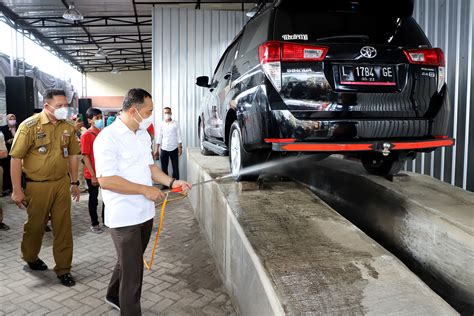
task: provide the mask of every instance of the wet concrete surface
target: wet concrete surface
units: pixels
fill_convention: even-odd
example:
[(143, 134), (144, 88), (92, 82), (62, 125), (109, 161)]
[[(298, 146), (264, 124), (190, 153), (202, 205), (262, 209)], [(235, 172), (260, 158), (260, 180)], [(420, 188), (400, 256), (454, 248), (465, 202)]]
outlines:
[(429, 177), (411, 173), (403, 173), (391, 182), (381, 177), (369, 175), (358, 162), (334, 158), (330, 158), (319, 162), (308, 160), (297, 166), (287, 167), (284, 173), (306, 184), (326, 202), (400, 259), (425, 282), (463, 315), (474, 315), (474, 194)]
[[(242, 191), (237, 183), (227, 180), (219, 183), (213, 183), (193, 189), (190, 199), (201, 227), (208, 240), (227, 290), (233, 298), (242, 315), (317, 314), (330, 314), (377, 315), (386, 314), (409, 315), (455, 315), (455, 311), (394, 256), (326, 204), (302, 185), (292, 182), (270, 182), (265, 185), (267, 189)], [(188, 153), (188, 181), (196, 182), (227, 174), (229, 161), (224, 157), (205, 157), (191, 149)]]

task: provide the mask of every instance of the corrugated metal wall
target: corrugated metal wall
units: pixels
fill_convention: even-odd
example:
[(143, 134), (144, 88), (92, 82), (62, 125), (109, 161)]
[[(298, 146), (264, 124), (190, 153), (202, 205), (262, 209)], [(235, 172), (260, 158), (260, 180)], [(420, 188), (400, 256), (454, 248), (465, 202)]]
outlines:
[(445, 54), (448, 86), (453, 110), (450, 125), (450, 136), (455, 136), (457, 145), (453, 148), (439, 149), (433, 153), (420, 155), (413, 163), (407, 164), (407, 170), (430, 175), (457, 186), (474, 192), (474, 116), (472, 103), (473, 79), (472, 57), (473, 49), (473, 26), (474, 0), (415, 0), (415, 18), (423, 29), (433, 46), (442, 48)]
[[(155, 118), (157, 125), (162, 119), (162, 109), (169, 105), (173, 111), (173, 118), (180, 122), (184, 147), (198, 147), (197, 120), (200, 104), (204, 89), (195, 85), (195, 77), (205, 75), (211, 77), (220, 57), (235, 36), (243, 27), (246, 20), (244, 12), (226, 11), (218, 11), (153, 7), (153, 58), (152, 62), (153, 84), (153, 96), (155, 107)], [(185, 178), (186, 172), (186, 158), (184, 154), (180, 162), (180, 170), (181, 178)]]
[[(211, 75), (222, 53), (228, 44), (244, 25), (246, 17), (242, 12), (220, 11), (208, 11), (188, 9), (175, 9), (155, 7), (153, 13), (153, 89), (157, 123), (161, 121), (161, 109), (165, 106), (172, 106), (174, 113), (174, 118), (180, 120), (185, 147), (197, 147), (198, 143), (196, 118), (204, 90), (194, 85), (195, 77), (201, 75)], [(428, 154), (422, 154), (415, 160), (407, 165), (407, 170), (429, 175), (474, 192), (474, 113), (471, 113), (472, 72), (473, 32), (473, 20), (474, 0), (415, 0), (415, 18), (424, 30), (434, 47), (441, 47), (445, 53), (448, 86), (453, 110), (450, 126), (450, 135), (456, 137), (457, 143), (454, 148), (440, 149)], [(181, 161), (182, 174), (185, 175), (185, 157)]]

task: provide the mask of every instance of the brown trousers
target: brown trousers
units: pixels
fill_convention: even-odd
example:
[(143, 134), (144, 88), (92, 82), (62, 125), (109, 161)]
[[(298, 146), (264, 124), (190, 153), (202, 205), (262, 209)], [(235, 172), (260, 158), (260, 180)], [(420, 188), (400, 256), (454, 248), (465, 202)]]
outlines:
[(143, 255), (145, 251), (151, 235), (153, 224), (153, 218), (149, 221), (136, 225), (110, 229), (110, 233), (116, 249), (118, 259), (108, 287), (107, 296), (115, 298), (118, 298), (122, 315), (130, 316), (141, 315), (141, 308), (140, 303), (143, 275)]
[(53, 233), (53, 254), (56, 265), (54, 269), (57, 275), (60, 276), (70, 272), (73, 253), (73, 243), (71, 221), (71, 205), (70, 184), (69, 177), (66, 176), (58, 180), (43, 182), (27, 182), (25, 190), (28, 218), (24, 225), (23, 239), (21, 245), (22, 258), (28, 262), (33, 262), (38, 259), (38, 255), (40, 251), (45, 228), (50, 215)]

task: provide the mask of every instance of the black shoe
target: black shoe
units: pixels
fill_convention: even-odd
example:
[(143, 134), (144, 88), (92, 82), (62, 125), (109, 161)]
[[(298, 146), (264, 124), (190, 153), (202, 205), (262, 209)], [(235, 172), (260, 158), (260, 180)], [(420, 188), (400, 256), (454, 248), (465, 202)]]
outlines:
[(43, 231), (47, 232), (51, 232), (51, 228), (47, 225), (45, 226), (45, 230)]
[(119, 299), (110, 296), (106, 296), (105, 298), (105, 302), (109, 304), (112, 307), (120, 311)]
[(74, 286), (75, 284), (75, 282), (71, 274), (69, 272), (58, 277), (63, 285), (69, 287)]
[(31, 262), (27, 262), (28, 266), (33, 270), (39, 271), (43, 271), (48, 269), (47, 265), (40, 259), (35, 260), (37, 261)]

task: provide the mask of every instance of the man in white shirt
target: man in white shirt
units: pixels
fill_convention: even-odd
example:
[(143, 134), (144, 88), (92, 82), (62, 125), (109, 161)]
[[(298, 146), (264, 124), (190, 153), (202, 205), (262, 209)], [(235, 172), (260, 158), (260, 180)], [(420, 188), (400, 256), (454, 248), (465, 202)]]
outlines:
[(157, 141), (157, 151), (154, 155), (160, 155), (161, 166), (164, 173), (168, 174), (168, 168), (169, 160), (171, 159), (173, 174), (173, 178), (179, 179), (179, 158), (182, 154), (182, 140), (179, 125), (177, 121), (172, 120), (172, 111), (170, 107), (164, 107), (164, 122), (159, 127)]
[(116, 249), (118, 258), (106, 295), (106, 302), (121, 311), (121, 315), (141, 315), (140, 301), (143, 273), (143, 254), (150, 239), (155, 211), (155, 202), (163, 198), (164, 194), (157, 188), (152, 186), (153, 181), (175, 188), (180, 187), (186, 191), (192, 187), (184, 181), (176, 181), (165, 174), (155, 165), (150, 151), (151, 141), (147, 129), (152, 120), (153, 102), (150, 94), (142, 89), (130, 89), (123, 102), (122, 115), (98, 135), (93, 145), (95, 158), (96, 176), (102, 189), (102, 196), (106, 206), (105, 213), (105, 223), (110, 229), (110, 233)]

